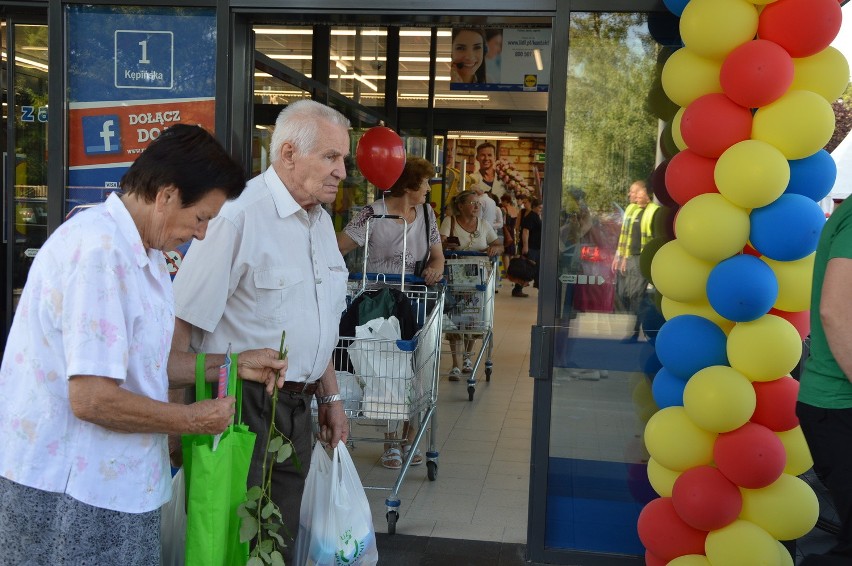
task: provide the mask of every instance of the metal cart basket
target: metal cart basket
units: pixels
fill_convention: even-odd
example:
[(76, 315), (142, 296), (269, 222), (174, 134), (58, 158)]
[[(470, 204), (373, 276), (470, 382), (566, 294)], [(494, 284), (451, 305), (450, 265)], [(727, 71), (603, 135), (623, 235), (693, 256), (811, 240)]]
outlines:
[[(447, 339), (458, 344), (464, 357), (471, 360), (472, 368), (467, 377), (467, 389), (469, 401), (473, 401), (477, 380), (478, 371), (484, 359), (484, 372), (486, 381), (490, 381), (493, 367), (491, 358), (493, 343), (494, 301), (497, 269), (494, 261), (482, 252), (470, 252), (454, 251), (445, 253), (445, 269), (447, 285), (445, 302), (448, 321), (444, 322), (442, 329)], [(481, 339), (482, 343), (479, 349), (475, 350), (476, 339)]]

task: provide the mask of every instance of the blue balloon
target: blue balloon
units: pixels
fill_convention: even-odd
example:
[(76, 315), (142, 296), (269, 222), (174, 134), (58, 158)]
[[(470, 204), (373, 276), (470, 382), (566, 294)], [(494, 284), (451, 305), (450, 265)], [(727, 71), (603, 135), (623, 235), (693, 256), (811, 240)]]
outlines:
[(716, 312), (725, 318), (737, 322), (745, 322), (755, 320), (768, 313), (777, 299), (779, 288), (776, 276), (770, 267), (761, 259), (751, 255), (743, 254), (726, 259), (715, 266), (709, 275), (706, 287), (707, 296), (710, 304)]
[(759, 252), (769, 258), (778, 261), (794, 261), (805, 257), (815, 251), (826, 220), (824, 212), (816, 202), (805, 196), (797, 194), (784, 194), (770, 204), (764, 207), (753, 209), (750, 215), (750, 244)]
[(837, 175), (837, 167), (835, 161), (827, 151), (823, 149), (808, 157), (803, 159), (789, 161), (791, 177), (784, 194), (799, 194), (807, 197), (816, 202), (820, 201), (829, 194), (835, 183)]
[(679, 17), (681, 16), (689, 0), (663, 0), (666, 7), (674, 14)]
[(664, 367), (658, 371), (653, 380), (652, 385), (652, 395), (659, 409), (663, 409), (672, 406), (683, 406), (683, 393), (687, 382), (673, 374)]
[(656, 342), (656, 353), (662, 365), (675, 375), (687, 381), (697, 371), (713, 365), (728, 365), (726, 347), (727, 337), (721, 328), (708, 319), (695, 315), (679, 315), (668, 320), (659, 331)]

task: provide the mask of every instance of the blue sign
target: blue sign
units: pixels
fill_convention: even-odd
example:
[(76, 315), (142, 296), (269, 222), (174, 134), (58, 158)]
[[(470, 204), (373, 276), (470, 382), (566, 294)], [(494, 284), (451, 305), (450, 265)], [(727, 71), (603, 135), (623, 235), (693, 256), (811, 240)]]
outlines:
[(174, 34), (168, 31), (115, 30), (115, 87), (122, 88), (170, 89), (173, 85), (174, 57)]
[(69, 5), (68, 66), (69, 102), (73, 104), (88, 102), (196, 99), (212, 97), (215, 92), (216, 26), (214, 8), (125, 7), (111, 6)]
[(82, 118), (82, 126), (85, 152), (87, 155), (110, 154), (121, 153), (119, 123), (119, 119), (117, 115), (109, 114), (111, 115), (88, 116)]

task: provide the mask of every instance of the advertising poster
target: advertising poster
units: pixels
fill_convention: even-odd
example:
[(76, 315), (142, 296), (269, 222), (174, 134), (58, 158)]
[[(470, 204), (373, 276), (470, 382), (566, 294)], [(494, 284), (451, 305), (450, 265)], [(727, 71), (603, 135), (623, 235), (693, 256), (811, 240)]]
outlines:
[(544, 92), (548, 91), (551, 50), (551, 29), (472, 28), (454, 28), (452, 32), (450, 75), (450, 89), (467, 91)]
[(207, 8), (123, 7), (73, 5), (67, 7), (68, 36), (69, 134), (69, 182), (67, 204), (68, 211), (77, 205), (103, 201), (109, 193), (118, 188), (121, 177), (139, 153), (166, 128), (177, 123), (199, 124), (212, 132), (214, 127), (215, 65), (216, 40), (215, 11)]

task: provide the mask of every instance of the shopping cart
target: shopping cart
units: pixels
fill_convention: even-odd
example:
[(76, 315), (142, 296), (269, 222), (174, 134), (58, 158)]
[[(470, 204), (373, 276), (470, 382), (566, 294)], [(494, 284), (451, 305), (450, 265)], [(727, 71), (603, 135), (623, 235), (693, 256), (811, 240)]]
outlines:
[[(473, 400), (476, 388), (478, 370), (484, 360), (484, 372), (486, 381), (490, 382), (493, 366), (491, 358), (493, 343), (493, 328), (495, 285), (497, 268), (494, 260), (482, 252), (445, 251), (445, 273), (447, 284), (445, 303), (448, 320), (441, 326), (445, 336), (451, 343), (455, 342), (461, 350), (460, 354), (466, 359), (471, 360), (472, 369), (467, 375), (467, 389), (469, 401)], [(481, 340), (481, 346), (478, 351), (474, 351), (477, 338)]]
[(386, 332), (388, 323), (361, 321), (354, 335), (341, 335), (333, 357), (349, 423), (349, 445), (354, 448), (358, 442), (388, 443), (383, 433), (398, 430), (400, 421), (407, 421), (417, 427), (417, 432), (392, 487), (365, 485), (365, 489), (391, 491), (385, 501), (389, 535), (395, 533), (401, 502), (398, 494), (424, 435), (429, 429), (429, 445), (425, 452), (427, 475), (430, 482), (437, 479), (439, 454), (436, 448), (436, 408), (440, 362), (441, 330), (444, 295), (444, 286), (426, 286), (422, 278), (398, 274), (366, 274), (370, 221), (381, 218), (402, 218), (390, 215), (377, 216), (368, 221), (364, 258), (364, 272), (350, 274), (347, 300), (350, 310), (361, 300), (375, 300), (382, 293), (395, 295), (399, 309), (410, 307), (410, 318), (416, 329), (411, 337), (406, 339)]

